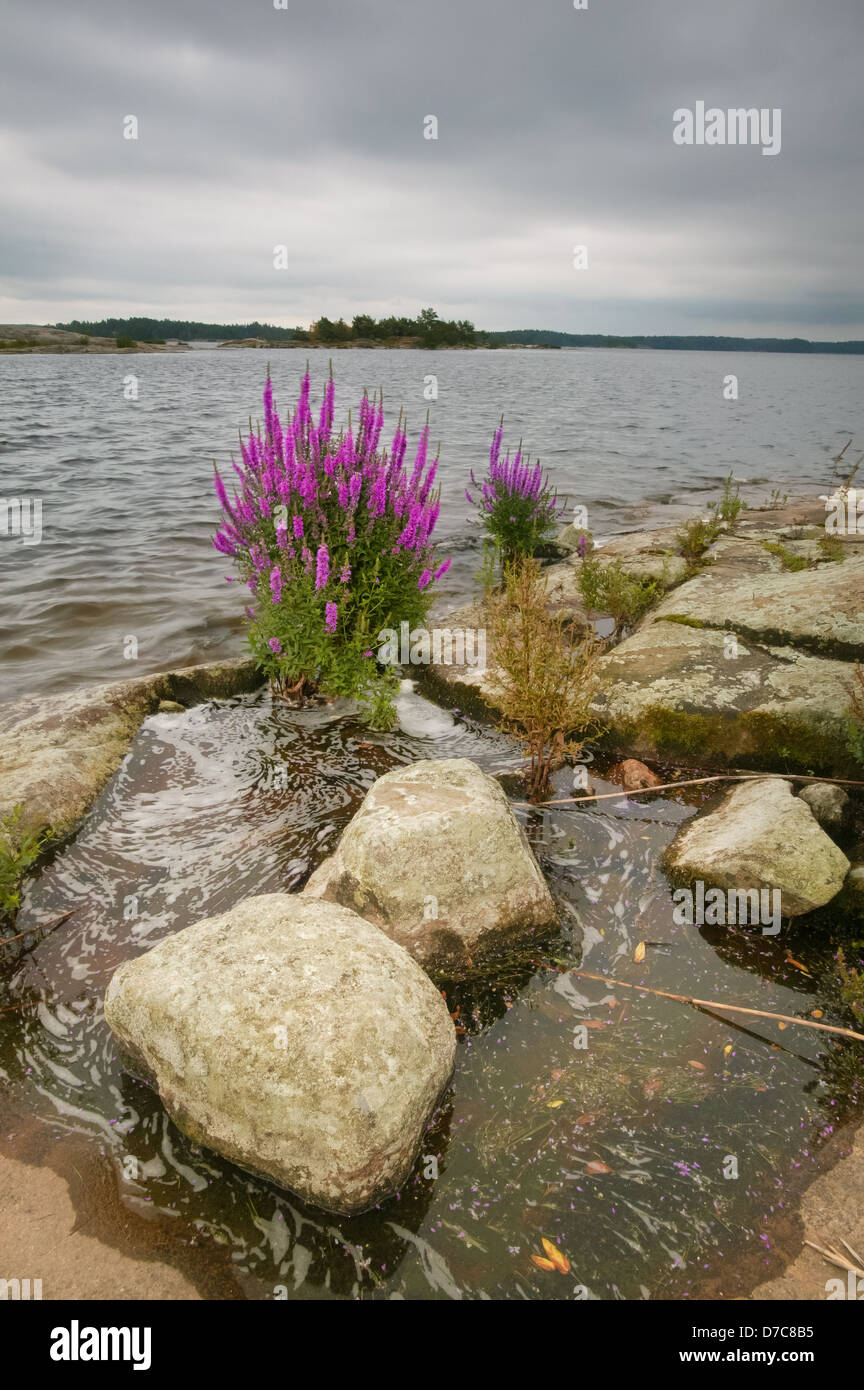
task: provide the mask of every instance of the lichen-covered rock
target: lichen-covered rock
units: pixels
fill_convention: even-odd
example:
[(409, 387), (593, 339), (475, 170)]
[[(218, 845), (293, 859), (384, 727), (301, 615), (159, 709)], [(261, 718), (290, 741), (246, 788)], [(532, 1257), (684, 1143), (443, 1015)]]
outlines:
[(744, 759), (757, 760), (763, 768), (815, 769), (843, 776), (851, 764), (847, 744), (846, 713), (849, 702), (850, 664), (785, 648), (761, 647), (719, 630), (703, 629), (696, 618), (684, 621), (650, 621), (598, 662), (598, 690), (591, 707), (607, 730), (607, 742), (638, 757), (709, 758), (722, 764)]
[(851, 803), (848, 796), (840, 786), (827, 783), (816, 783), (807, 787), (799, 793), (800, 797), (809, 807), (819, 824), (829, 831), (840, 831), (851, 817)]
[(794, 794), (790, 783), (775, 778), (747, 781), (732, 789), (714, 811), (689, 822), (677, 835), (665, 853), (664, 862), (672, 877), (685, 883), (700, 880), (720, 889), (779, 888), (782, 917), (797, 916), (823, 906), (841, 891), (850, 862), (817, 823), (806, 804)]
[(362, 1211), (398, 1188), (410, 1171), (426, 1125), (451, 1074), (455, 1056), (455, 1031), (442, 996), (408, 954), (365, 920), (341, 906), (293, 895), (272, 894), (247, 899), (229, 912), (185, 928), (118, 969), (108, 986), (104, 1012), (133, 1072), (154, 1085), (173, 1120), (190, 1138), (328, 1210), (343, 1213)]
[(376, 781), (344, 833), (336, 851), (313, 875), (303, 893), (323, 897), (355, 909), (407, 949), (430, 973), (453, 978), (467, 967), (499, 957), (514, 944), (557, 924), (557, 913), (546, 882), (500, 785), (466, 758), (420, 762), (390, 772)]
[(844, 546), (845, 559), (839, 563), (824, 563), (813, 569), (758, 573), (743, 569), (741, 561), (734, 551), (736, 543), (743, 552), (751, 542), (727, 542), (732, 550), (728, 560), (719, 560), (664, 599), (654, 616), (678, 615), (698, 621), (703, 626), (734, 631), (746, 640), (774, 646), (789, 646), (815, 654), (849, 661), (864, 657), (864, 546)]
[(18, 831), (45, 828), (52, 839), (66, 834), (81, 819), (120, 764), (140, 724), (163, 700), (192, 704), (204, 699), (230, 696), (254, 689), (262, 680), (253, 660), (226, 660), (57, 694), (25, 697), (0, 705), (0, 819), (19, 805), (23, 808)]
[(855, 918), (864, 920), (864, 862), (851, 863), (838, 903), (846, 913)]

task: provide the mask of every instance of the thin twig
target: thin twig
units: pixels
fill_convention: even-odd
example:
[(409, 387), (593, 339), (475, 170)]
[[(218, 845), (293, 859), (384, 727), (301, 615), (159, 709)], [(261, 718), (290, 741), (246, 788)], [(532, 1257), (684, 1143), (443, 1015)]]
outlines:
[(78, 909), (73, 908), (60, 916), (45, 923), (37, 924), (14, 936), (7, 938), (0, 938), (0, 949), (36, 932), (44, 933), (57, 927), (70, 918)]
[(590, 972), (574, 969), (567, 973), (578, 977), (592, 979), (603, 983), (667, 998), (696, 1007), (717, 1010), (726, 1010), (764, 1018), (774, 1019), (840, 1035), (864, 1042), (864, 1035), (855, 1031), (773, 1012), (746, 1007), (714, 1000), (706, 1000), (659, 990), (642, 985), (625, 982)]
[(611, 799), (669, 790), (721, 781), (736, 781), (773, 779), (819, 783), (820, 782), (864, 788), (864, 781), (851, 779), (820, 777), (812, 775), (777, 773), (737, 773), (721, 774), (635, 789), (622, 789), (618, 792), (598, 794), (591, 796), (566, 798), (540, 802), (518, 802), (514, 804), (528, 807), (565, 805), (586, 803), (603, 799)]

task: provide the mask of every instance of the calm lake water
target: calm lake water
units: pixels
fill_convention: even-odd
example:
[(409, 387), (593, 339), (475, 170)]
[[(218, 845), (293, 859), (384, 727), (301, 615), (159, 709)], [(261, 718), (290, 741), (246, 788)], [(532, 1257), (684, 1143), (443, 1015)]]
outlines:
[[(211, 485), (212, 462), (228, 463), (238, 429), (259, 412), (267, 355), (256, 350), (200, 350), (176, 355), (0, 357), (0, 495), (43, 498), (43, 538), (38, 547), (0, 536), (2, 697), (130, 676), (241, 652), (240, 597), (223, 580), (229, 569), (209, 543), (219, 514)], [(597, 535), (626, 530), (711, 499), (730, 470), (746, 483), (741, 491), (755, 505), (775, 487), (818, 495), (831, 479), (831, 458), (850, 435), (861, 439), (864, 357), (599, 350), (436, 352), (359, 350), (333, 353), (340, 422), (366, 388), (383, 387), (391, 430), (402, 405), (416, 431), (430, 408), (433, 438), (441, 441), (442, 512), (437, 533), (443, 552), (455, 555), (440, 601), (464, 597), (477, 567), (477, 545), (464, 492), (469, 470), (483, 467), (497, 419), (504, 413), (507, 437), (540, 456), (562, 493), (588, 506), (590, 523)], [(306, 358), (298, 351), (275, 350), (270, 354), (277, 401), (293, 404)], [(326, 376), (328, 353), (308, 353), (316, 396)], [(723, 380), (731, 372), (739, 377), (739, 400), (723, 400)], [(132, 373), (138, 378), (138, 401), (124, 399), (124, 381)], [(438, 400), (428, 404), (423, 395), (426, 377), (437, 376)], [(138, 660), (123, 657), (126, 637), (137, 637)]]

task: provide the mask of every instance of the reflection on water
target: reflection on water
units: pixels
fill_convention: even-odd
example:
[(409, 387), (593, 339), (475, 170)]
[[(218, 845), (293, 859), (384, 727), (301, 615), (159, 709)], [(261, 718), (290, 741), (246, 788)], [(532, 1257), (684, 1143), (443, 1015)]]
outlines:
[[(179, 1265), (211, 1296), (261, 1297), (574, 1298), (583, 1285), (590, 1298), (661, 1298), (737, 1292), (736, 1280), (756, 1282), (799, 1185), (814, 1169), (820, 1141), (841, 1119), (840, 1083), (849, 1053), (816, 1032), (752, 1019), (747, 1026), (572, 974), (581, 967), (629, 982), (803, 1016), (818, 1003), (826, 1021), (846, 1022), (818, 981), (828, 956), (807, 943), (673, 924), (669, 886), (656, 866), (660, 851), (694, 807), (676, 798), (602, 802), (591, 808), (517, 809), (562, 908), (562, 931), (538, 953), (501, 969), (495, 978), (447, 986), (447, 1001), (461, 1031), (456, 1076), (424, 1139), (423, 1152), (400, 1195), (358, 1218), (331, 1217), (239, 1171), (180, 1135), (149, 1088), (122, 1073), (101, 1011), (104, 989), (115, 966), (178, 929), (254, 893), (297, 889), (328, 852), (377, 775), (420, 757), (470, 756), (491, 773), (512, 769), (518, 751), (506, 738), (447, 717), (424, 726), (419, 705), (413, 723), (429, 736), (371, 734), (345, 702), (305, 712), (273, 709), (266, 693), (147, 719), (121, 769), (71, 846), (62, 851), (27, 894), (18, 929), (76, 907), (75, 915), (4, 972), (2, 999), (25, 1007), (0, 1015), (3, 1131), (40, 1126), (44, 1162), (72, 1138), (111, 1164), (121, 1203), (158, 1229), (160, 1258)], [(572, 1262), (567, 1275), (535, 1265), (544, 1236)], [(98, 1202), (85, 1163), (81, 1201)], [(639, 940), (650, 942), (644, 964), (632, 963)], [(411, 728), (410, 695), (403, 691), (403, 718)], [(584, 1023), (588, 1050), (574, 1046)]]

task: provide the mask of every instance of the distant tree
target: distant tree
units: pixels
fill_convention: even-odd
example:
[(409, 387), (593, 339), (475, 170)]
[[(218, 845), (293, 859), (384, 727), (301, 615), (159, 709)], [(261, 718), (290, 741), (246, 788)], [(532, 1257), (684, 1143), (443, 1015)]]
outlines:
[(353, 336), (356, 338), (370, 338), (375, 336), (375, 331), (377, 326), (374, 318), (368, 315), (358, 315), (353, 318), (352, 322)]

